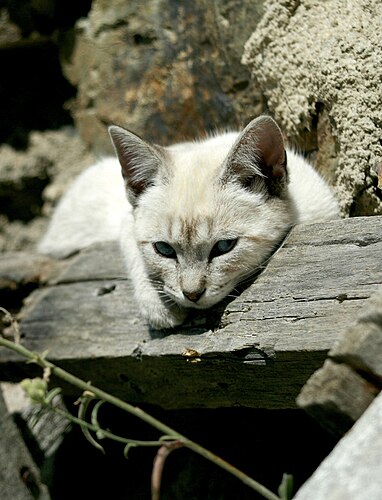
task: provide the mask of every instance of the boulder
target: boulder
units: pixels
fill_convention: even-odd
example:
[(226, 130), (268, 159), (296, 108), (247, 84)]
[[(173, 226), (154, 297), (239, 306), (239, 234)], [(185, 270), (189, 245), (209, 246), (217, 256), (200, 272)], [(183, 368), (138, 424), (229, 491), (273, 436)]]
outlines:
[(77, 21), (74, 47), (69, 57), (63, 59), (63, 69), (69, 81), (79, 89), (72, 109), (75, 122), (85, 142), (98, 151), (112, 151), (105, 125), (113, 123), (124, 126), (148, 139), (165, 144), (194, 137), (214, 128), (226, 129), (243, 125), (263, 109), (261, 95), (251, 80), (249, 70), (239, 63), (243, 45), (261, 17), (263, 1), (221, 0), (215, 3), (204, 0), (177, 2), (166, 0), (151, 0), (147, 2), (116, 0), (94, 0), (88, 18)]
[(87, 150), (76, 131), (71, 127), (66, 127), (56, 131), (32, 132), (29, 136), (29, 147), (24, 151), (19, 151), (6, 144), (0, 145), (0, 251), (26, 250), (34, 247), (36, 242), (42, 235), (47, 223), (47, 216), (51, 214), (53, 207), (75, 176), (94, 161), (94, 155)]
[(374, 215), (382, 213), (382, 192), (377, 188), (377, 176), (382, 156), (381, 134), (382, 122), (382, 96), (380, 90), (382, 74), (382, 40), (380, 34), (380, 20), (382, 16), (382, 4), (377, 0), (348, 1), (334, 0), (323, 2), (312, 0), (275, 1), (269, 0), (264, 16), (245, 46), (243, 61), (250, 70), (256, 83), (264, 93), (269, 108), (286, 132), (291, 141), (306, 151), (317, 151), (317, 167), (332, 183), (341, 205), (343, 215)]

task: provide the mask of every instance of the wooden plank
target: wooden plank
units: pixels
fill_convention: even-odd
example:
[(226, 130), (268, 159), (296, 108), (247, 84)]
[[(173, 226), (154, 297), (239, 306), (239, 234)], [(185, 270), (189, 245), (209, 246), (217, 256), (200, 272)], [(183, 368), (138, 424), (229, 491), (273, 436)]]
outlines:
[[(341, 220), (294, 228), (254, 283), (235, 299), (203, 313), (194, 314), (187, 324), (171, 332), (159, 332), (148, 329), (139, 318), (132, 296), (131, 284), (124, 277), (124, 271), (116, 244), (110, 243), (95, 246), (81, 253), (51, 286), (34, 293), (29, 306), (24, 310), (21, 331), (25, 345), (39, 352), (48, 349), (51, 360), (102, 387), (130, 401), (157, 404), (167, 408), (213, 407), (238, 405), (269, 408), (293, 408), (300, 389), (312, 373), (322, 365), (329, 349), (355, 318), (359, 309), (382, 282), (380, 259), (382, 252), (382, 216)], [(0, 354), (0, 378), (14, 380), (29, 373), (32, 366), (21, 363), (15, 355), (3, 350)], [(183, 354), (187, 347), (200, 353), (199, 362), (193, 362)]]
[(382, 484), (382, 465), (381, 461), (382, 451), (382, 393), (373, 402), (359, 420), (321, 464), (312, 476), (300, 489), (294, 497), (294, 500), (321, 500), (326, 498), (332, 500), (347, 500), (351, 499), (368, 500), (381, 498)]
[(19, 500), (31, 500), (38, 498), (41, 500), (49, 500), (50, 496), (47, 488), (41, 481), (40, 472), (30, 455), (20, 434), (11, 416), (8, 412), (3, 398), (1, 390), (0, 391), (0, 485), (1, 499), (6, 500), (16, 499)]

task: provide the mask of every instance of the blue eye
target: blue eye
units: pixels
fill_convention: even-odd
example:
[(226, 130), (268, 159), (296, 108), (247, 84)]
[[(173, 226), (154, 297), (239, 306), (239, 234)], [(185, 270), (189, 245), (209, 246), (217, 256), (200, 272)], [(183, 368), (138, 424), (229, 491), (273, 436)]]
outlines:
[(167, 258), (170, 258), (174, 259), (177, 257), (176, 252), (168, 243), (161, 241), (153, 243), (153, 246), (156, 252), (161, 255)]
[(238, 238), (234, 239), (232, 239), (222, 240), (218, 241), (214, 246), (210, 254), (210, 259), (211, 259), (220, 255), (230, 252), (235, 246), (237, 244)]

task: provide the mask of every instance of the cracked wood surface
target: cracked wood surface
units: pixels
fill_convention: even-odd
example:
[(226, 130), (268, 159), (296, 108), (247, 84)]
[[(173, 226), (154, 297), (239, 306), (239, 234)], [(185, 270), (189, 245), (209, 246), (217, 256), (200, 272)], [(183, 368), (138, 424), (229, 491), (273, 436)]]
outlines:
[[(364, 217), (295, 227), (254, 282), (235, 299), (203, 313), (193, 314), (188, 323), (172, 332), (159, 332), (148, 329), (139, 318), (132, 295), (131, 284), (126, 278), (117, 245), (110, 243), (93, 246), (69, 261), (63, 272), (47, 286), (33, 293), (22, 313), (21, 332), (25, 346), (39, 352), (49, 351), (48, 358), (59, 365), (126, 400), (160, 405), (166, 408), (241, 406), (268, 408), (293, 408), (300, 389), (314, 371), (322, 365), (328, 352), (340, 336), (354, 321), (366, 301), (382, 282), (382, 217)], [(14, 380), (36, 372), (36, 368), (21, 362), (17, 356), (3, 349), (0, 353), (0, 380)], [(187, 349), (196, 351), (193, 358)], [(66, 387), (69, 394), (73, 389)]]

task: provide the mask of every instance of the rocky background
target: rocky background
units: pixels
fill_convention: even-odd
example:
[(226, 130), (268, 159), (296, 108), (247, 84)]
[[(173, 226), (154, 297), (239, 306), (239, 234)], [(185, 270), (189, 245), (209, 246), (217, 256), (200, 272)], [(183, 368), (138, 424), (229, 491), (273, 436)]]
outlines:
[[(148, 139), (164, 144), (200, 135), (217, 127), (221, 129), (242, 127), (251, 119), (264, 111), (273, 115), (281, 125), (289, 142), (307, 155), (333, 186), (345, 216), (382, 214), (382, 194), (377, 186), (382, 160), (382, 4), (376, 0), (0, 0), (0, 304), (16, 312), (32, 290), (48, 279), (59, 263), (30, 252), (45, 229), (54, 206), (75, 175), (104, 154), (113, 153), (106, 129), (112, 122), (124, 126)], [(246, 456), (236, 439), (230, 441), (232, 462), (240, 466), (255, 462), (255, 468), (271, 471), (274, 478), (286, 470), (285, 463), (293, 463), (299, 474), (296, 482), (306, 480), (335, 443), (299, 414), (283, 412), (280, 427), (275, 415), (266, 412), (253, 414), (238, 408), (208, 415), (201, 412), (164, 418), (170, 424), (189, 423), (196, 437), (209, 425), (216, 432), (216, 421), (242, 431), (242, 443), (252, 431), (254, 421), (261, 431)], [(63, 451), (59, 450), (56, 470), (44, 473), (52, 481), (54, 498), (73, 498), (73, 483), (79, 498), (85, 498), (79, 486), (84, 477), (108, 477), (104, 497), (114, 485), (116, 494), (132, 487), (126, 480), (126, 460), (110, 464), (97, 456), (90, 462), (87, 444), (77, 433), (66, 437)], [(172, 481), (166, 481), (173, 488), (182, 488), (178, 496), (169, 490), (167, 498), (186, 498), (192, 490), (195, 498), (216, 498), (216, 490), (227, 494), (227, 483), (201, 463), (197, 483), (191, 474), (185, 478), (188, 457), (173, 463)], [(149, 476), (137, 481), (137, 475), (150, 471), (153, 456), (130, 462), (133, 488), (146, 488), (144, 494), (148, 497)], [(87, 496), (101, 493), (99, 480), (83, 482)], [(274, 447), (265, 428), (273, 428)], [(234, 481), (231, 496), (241, 496)], [(278, 447), (278, 463), (275, 464), (274, 450)], [(215, 497), (205, 495), (210, 487)], [(87, 463), (88, 476), (82, 470)], [(7, 255), (7, 251), (24, 250)], [(121, 424), (126, 429), (125, 416)]]
[(333, 185), (344, 215), (370, 215), (382, 213), (381, 191), (377, 189), (377, 172), (381, 170), (382, 148), (382, 40), (380, 33), (382, 17), (382, 3), (378, 0), (329, 0), (322, 2), (311, 0), (272, 0), (267, 2), (267, 11), (257, 28), (245, 46), (243, 61), (251, 70), (254, 78), (264, 94), (269, 107), (289, 137), (304, 150), (316, 153), (316, 166)]
[(2, 119), (0, 125), (0, 250), (30, 250), (42, 233), (55, 204), (73, 177), (100, 155), (113, 153), (105, 127), (111, 123), (121, 124), (150, 140), (166, 144), (200, 135), (209, 130), (241, 127), (258, 114), (269, 111), (278, 120), (291, 144), (305, 152), (334, 187), (344, 216), (382, 214), (381, 192), (377, 187), (377, 175), (382, 156), (381, 134), (382, 120), (382, 43), (379, 31), (382, 8), (377, 0), (317, 2), (313, 0), (278, 1), (250, 0), (179, 1), (161, 0), (78, 0), (72, 3), (61, 0), (0, 0), (0, 42)]

